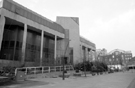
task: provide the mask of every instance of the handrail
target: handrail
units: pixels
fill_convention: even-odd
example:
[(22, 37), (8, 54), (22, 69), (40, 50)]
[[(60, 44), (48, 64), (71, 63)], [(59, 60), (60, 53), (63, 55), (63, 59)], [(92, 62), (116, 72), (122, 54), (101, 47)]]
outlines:
[[(43, 73), (41, 74), (46, 73), (57, 72), (61, 72), (63, 70), (63, 66), (40, 66), (36, 67), (28, 67), (16, 68), (15, 71), (15, 77), (18, 71), (24, 71), (25, 73), (25, 75), (32, 74), (36, 74)], [(71, 65), (65, 65), (64, 69), (68, 71), (70, 71), (74, 70), (73, 66)]]

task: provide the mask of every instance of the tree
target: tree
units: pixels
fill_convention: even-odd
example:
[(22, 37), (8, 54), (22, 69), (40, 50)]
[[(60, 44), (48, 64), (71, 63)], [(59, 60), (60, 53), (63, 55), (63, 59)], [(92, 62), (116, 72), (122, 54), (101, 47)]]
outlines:
[(75, 65), (75, 70), (79, 70), (84, 71), (84, 66), (86, 69), (86, 71), (96, 71), (101, 72), (109, 70), (108, 69), (107, 64), (102, 62), (97, 61), (93, 62), (85, 61), (87, 62), (82, 62)]

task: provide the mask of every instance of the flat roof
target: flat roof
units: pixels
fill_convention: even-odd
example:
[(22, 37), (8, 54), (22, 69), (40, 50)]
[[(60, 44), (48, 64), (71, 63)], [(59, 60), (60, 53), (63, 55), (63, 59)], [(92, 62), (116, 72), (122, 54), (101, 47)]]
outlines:
[(117, 51), (120, 52), (127, 54), (132, 54), (132, 52), (130, 51), (126, 51), (118, 49), (115, 49), (109, 52), (109, 54), (111, 54)]
[(94, 48), (96, 48), (95, 44), (82, 37), (80, 37), (80, 41)]
[(60, 25), (59, 24), (48, 19), (44, 17), (29, 9), (17, 3), (12, 0), (2, 0), (0, 4), (1, 4), (0, 7), (12, 12), (22, 16), (33, 21), (43, 25), (49, 28), (59, 32), (62, 33), (64, 33), (64, 28)]

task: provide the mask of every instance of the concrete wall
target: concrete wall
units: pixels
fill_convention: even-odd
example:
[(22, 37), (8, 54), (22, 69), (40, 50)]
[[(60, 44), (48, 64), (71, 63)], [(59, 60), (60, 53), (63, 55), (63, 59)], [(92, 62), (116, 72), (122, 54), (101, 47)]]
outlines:
[(80, 61), (87, 60), (85, 61), (90, 61), (90, 62), (95, 60), (96, 58), (96, 52), (95, 54), (96, 49), (96, 45), (88, 40), (82, 37), (80, 37), (80, 44), (81, 54), (81, 58), (82, 60)]
[(82, 37), (80, 37), (80, 40), (81, 44), (80, 42), (81, 45), (91, 49), (95, 51), (96, 49), (96, 45), (88, 40)]
[(73, 58), (74, 64), (80, 61), (81, 57), (80, 56), (80, 39), (79, 24), (79, 18), (75, 17), (57, 17), (57, 23), (58, 23), (63, 27), (65, 28), (63, 29), (69, 30), (69, 38), (70, 44), (69, 42), (69, 47), (73, 47)]
[(50, 20), (45, 17), (44, 17), (40, 15), (35, 12), (34, 12), (31, 10), (17, 3), (12, 0), (2, 0), (1, 4), (0, 2), (0, 7), (1, 7), (11, 12), (16, 13), (21, 16), (31, 20), (35, 22), (45, 26), (51, 29), (61, 33), (64, 33), (64, 29), (59, 25), (57, 23)]
[[(49, 34), (50, 35), (54, 35), (62, 39), (63, 37), (64, 39), (64, 33), (59, 32), (55, 30), (49, 28), (43, 25), (33, 21), (22, 16), (15, 13), (9, 11), (3, 8), (1, 8), (0, 13), (1, 13), (0, 22), (0, 37), (1, 35), (0, 40), (0, 51), (1, 49), (2, 39), (4, 28), (5, 22), (5, 18), (9, 18), (13, 20), (16, 20), (18, 24), (19, 22), (25, 25), (24, 27), (26, 31), (23, 33), (27, 33), (27, 27), (30, 26), (41, 31), (43, 31)], [(24, 35), (23, 38), (23, 43), (22, 54), (22, 58), (25, 58), (25, 53), (26, 41), (27, 35)], [(21, 63), (24, 63), (24, 59), (21, 59)]]
[[(56, 49), (60, 48), (61, 50), (61, 54), (59, 55), (63, 55), (64, 52), (62, 51), (65, 51), (66, 47), (67, 46), (71, 48), (73, 48), (73, 58), (74, 64), (81, 61), (81, 55), (80, 44), (81, 46), (80, 40), (79, 23), (79, 18), (77, 17), (57, 17), (57, 22), (53, 22), (38, 14), (26, 8), (11, 0), (1, 0), (3, 1), (0, 6), (1, 7), (0, 12), (1, 16), (0, 19), (0, 50), (1, 48), (2, 38), (4, 29), (5, 19), (5, 18), (9, 18), (14, 20), (23, 24), (24, 28), (23, 43), (22, 52), (22, 58), (26, 57), (25, 56), (26, 41), (27, 35), (27, 29), (29, 26), (39, 30), (43, 33), (42, 34), (41, 36), (45, 35), (44, 34), (45, 31), (47, 34), (55, 36), (55, 43), (55, 51), (58, 51)], [(43, 37), (42, 37), (41, 46), (41, 51), (40, 49), (41, 54), (40, 55), (40, 60), (43, 56), (43, 49), (42, 51), (43, 45)], [(88, 42), (84, 42), (83, 45), (87, 46), (88, 43), (88, 48), (93, 48), (89, 46), (91, 46), (91, 43)], [(54, 58), (56, 58), (58, 54), (56, 53)], [(68, 53), (65, 54), (68, 56)], [(68, 42), (69, 40), (69, 44), (68, 46)], [(56, 43), (60, 43), (60, 45), (58, 44)], [(23, 62), (25, 61), (20, 61)]]

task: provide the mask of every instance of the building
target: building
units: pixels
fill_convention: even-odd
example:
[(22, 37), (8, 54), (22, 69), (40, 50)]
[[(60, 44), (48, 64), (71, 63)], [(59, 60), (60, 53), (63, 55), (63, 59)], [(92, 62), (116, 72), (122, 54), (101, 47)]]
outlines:
[(77, 17), (66, 17), (58, 16), (57, 19), (57, 23), (59, 23), (66, 31), (64, 32), (68, 32), (66, 34), (70, 33), (69, 34), (68, 38), (69, 40), (69, 47), (72, 48), (73, 48), (73, 53), (74, 53), (73, 57), (74, 59), (74, 63), (82, 62), (84, 60), (90, 60), (90, 55), (92, 54), (94, 59), (95, 55), (95, 52), (96, 48), (95, 44), (89, 41), (82, 37), (80, 37), (79, 22), (79, 18)]
[(130, 69), (135, 69), (135, 57), (132, 57), (127, 64), (127, 67)]
[(122, 66), (127, 66), (127, 65), (129, 61), (132, 57), (132, 55), (131, 51), (127, 51), (116, 49), (114, 50), (113, 50), (106, 55), (102, 56), (100, 56), (101, 60), (101, 61), (106, 63), (110, 66), (117, 67), (119, 66), (120, 69)]
[(81, 55), (80, 53), (81, 57), (81, 60), (83, 60), (91, 62), (95, 60), (96, 60), (96, 52), (95, 48), (96, 48), (94, 43), (91, 42), (82, 37), (80, 37), (81, 45), (80, 43), (81, 51)]
[(104, 48), (102, 49), (96, 49), (96, 54), (99, 55), (106, 55), (107, 54), (107, 50)]
[(126, 51), (118, 49), (114, 49), (116, 50), (112, 50), (109, 54), (111, 54), (113, 58), (117, 59), (121, 59), (123, 65), (126, 65), (128, 62), (132, 57), (132, 52), (130, 51)]
[(107, 55), (107, 51), (104, 47), (103, 49), (97, 49), (96, 52), (96, 56), (97, 60), (99, 60), (100, 62), (100, 59), (101, 61), (100, 56), (104, 56)]
[(96, 48), (94, 43), (92, 43), (89, 41), (80, 37), (79, 28), (79, 18), (75, 17), (57, 17), (57, 21), (55, 22), (52, 21), (36, 13), (17, 3), (12, 0), (1, 0), (0, 5), (0, 65), (3, 66), (8, 66), (6, 65), (13, 66), (50, 66), (61, 65), (63, 60), (62, 56), (63, 57), (65, 56), (68, 58), (65, 60), (66, 64), (75, 64), (83, 60), (82, 56), (84, 55), (84, 56), (86, 60), (89, 56), (88, 52), (93, 51), (95, 51)]

